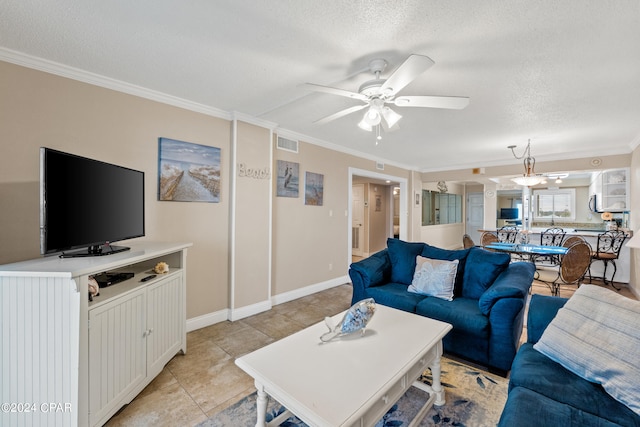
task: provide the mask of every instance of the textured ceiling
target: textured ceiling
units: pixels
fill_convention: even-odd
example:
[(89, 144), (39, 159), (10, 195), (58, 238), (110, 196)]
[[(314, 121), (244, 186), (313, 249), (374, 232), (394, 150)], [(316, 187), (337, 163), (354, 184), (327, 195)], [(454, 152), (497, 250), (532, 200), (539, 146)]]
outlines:
[[(532, 154), (539, 160), (627, 153), (640, 142), (640, 2), (636, 0), (490, 1), (239, 0), (193, 1), (161, 0), (114, 1), (58, 0), (54, 4), (44, 0), (0, 0), (0, 48), (19, 52), (229, 112), (238, 112), (278, 124), (281, 128), (314, 140), (345, 147), (368, 157), (424, 171), (517, 163), (506, 146), (516, 145), (523, 150), (528, 139), (532, 139)], [(372, 58), (383, 58), (389, 63), (384, 78), (413, 53), (429, 56), (436, 64), (403, 89), (399, 95), (435, 95), (470, 96), (471, 102), (465, 110), (393, 107), (404, 116), (398, 130), (384, 134), (376, 147), (374, 135), (356, 127), (361, 111), (320, 126), (313, 121), (359, 102), (328, 94), (310, 92), (299, 85), (309, 82), (356, 91), (360, 84), (374, 76), (365, 69)]]

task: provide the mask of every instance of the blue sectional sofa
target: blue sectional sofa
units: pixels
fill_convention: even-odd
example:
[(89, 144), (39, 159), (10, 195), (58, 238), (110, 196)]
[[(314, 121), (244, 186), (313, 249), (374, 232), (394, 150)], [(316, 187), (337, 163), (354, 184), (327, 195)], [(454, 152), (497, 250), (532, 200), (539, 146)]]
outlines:
[(588, 381), (569, 371), (534, 348), (534, 344), (542, 337), (543, 333), (558, 311), (569, 300), (565, 298), (537, 295), (532, 295), (527, 322), (527, 342), (522, 345), (515, 357), (510, 375), (508, 398), (498, 426), (503, 427), (575, 426), (586, 427), (640, 426), (640, 417), (630, 409), (609, 395), (600, 384)]
[[(450, 323), (454, 328), (443, 340), (445, 352), (485, 366), (494, 372), (504, 375), (509, 371), (518, 347), (523, 325), (525, 304), (535, 271), (533, 264), (525, 262), (511, 263), (509, 255), (491, 252), (478, 247), (458, 250), (446, 250), (419, 242), (406, 242), (396, 239), (388, 239), (387, 248), (361, 261), (351, 264), (349, 273), (353, 286), (352, 304), (366, 298), (373, 298), (377, 303)], [(418, 256), (437, 260), (458, 261), (452, 301), (408, 291), (416, 272), (416, 260)]]

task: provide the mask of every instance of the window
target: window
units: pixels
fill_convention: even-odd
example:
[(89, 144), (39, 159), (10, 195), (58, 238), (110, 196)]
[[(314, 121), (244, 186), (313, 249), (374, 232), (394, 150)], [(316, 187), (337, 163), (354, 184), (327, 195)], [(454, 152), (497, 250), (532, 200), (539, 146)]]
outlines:
[(455, 223), (462, 223), (462, 195), (444, 193), (422, 190), (422, 226)]
[(575, 189), (569, 189), (547, 190), (533, 190), (534, 204), (534, 219), (549, 220), (559, 219), (566, 220), (575, 220), (576, 215), (575, 208)]

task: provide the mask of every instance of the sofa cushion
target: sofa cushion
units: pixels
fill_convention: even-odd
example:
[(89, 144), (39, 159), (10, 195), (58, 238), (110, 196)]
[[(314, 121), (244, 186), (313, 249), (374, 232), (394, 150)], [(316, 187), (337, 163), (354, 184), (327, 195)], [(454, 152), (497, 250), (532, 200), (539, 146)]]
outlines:
[(420, 255), (425, 244), (421, 242), (406, 242), (398, 239), (388, 238), (387, 241), (388, 252), (391, 263), (391, 280), (392, 282), (410, 285), (412, 281), (416, 264), (416, 256)]
[(470, 249), (450, 250), (440, 248), (426, 244), (425, 243), (422, 251), (421, 256), (433, 259), (453, 261), (454, 260), (459, 260), (454, 290), (454, 297), (461, 296), (462, 292), (463, 281), (466, 259), (469, 253)]
[(510, 391), (517, 387), (523, 387), (534, 391), (558, 402), (569, 405), (582, 411), (587, 412), (621, 425), (640, 425), (629, 421), (636, 419), (640, 424), (640, 419), (628, 408), (614, 399), (599, 385), (585, 380), (567, 370), (535, 349), (532, 343), (524, 343), (520, 348), (512, 364), (509, 387)]
[(481, 296), (478, 302), (481, 312), (488, 316), (495, 303), (505, 298), (511, 298), (524, 299), (526, 298), (535, 274), (535, 266), (529, 262), (513, 262), (495, 279), (493, 283)]
[(511, 259), (509, 255), (505, 253), (501, 253), (491, 252), (478, 247), (471, 248), (467, 257), (464, 272), (462, 292), (462, 296), (466, 298), (472, 298), (478, 300), (481, 296), (493, 283), (500, 273), (504, 271), (510, 263)]
[(368, 288), (368, 296), (374, 298), (375, 302), (384, 305), (409, 312), (414, 313), (417, 305), (420, 301), (427, 297), (423, 295), (411, 293), (407, 292), (407, 285), (396, 283), (388, 283), (384, 285)]
[(454, 331), (463, 331), (469, 334), (488, 340), (490, 331), (489, 318), (481, 313), (478, 306), (477, 300), (470, 299), (462, 297), (456, 298), (452, 301), (448, 301), (441, 299), (428, 297), (418, 302), (415, 313), (452, 324)]
[(515, 427), (564, 426), (580, 426), (615, 427), (620, 425), (597, 417), (568, 405), (555, 401), (533, 391), (522, 387), (517, 387), (510, 392), (499, 422), (497, 427)]
[(640, 416), (640, 367), (638, 363), (638, 350), (640, 346), (640, 301), (632, 300), (607, 289), (593, 285), (582, 285), (573, 295), (551, 322), (534, 348), (577, 375), (589, 381), (600, 384), (613, 397), (627, 406)]
[(417, 256), (416, 259), (416, 266), (414, 276), (411, 284), (408, 288), (409, 292), (440, 298), (450, 301), (453, 299), (453, 293), (459, 260), (452, 261), (438, 260)]

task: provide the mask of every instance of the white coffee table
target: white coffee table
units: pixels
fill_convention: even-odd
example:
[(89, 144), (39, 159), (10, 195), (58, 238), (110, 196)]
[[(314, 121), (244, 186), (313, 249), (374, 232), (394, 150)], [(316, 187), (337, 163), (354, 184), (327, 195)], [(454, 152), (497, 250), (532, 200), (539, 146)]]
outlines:
[[(412, 385), (427, 391), (430, 397), (413, 422), (418, 422), (433, 404), (444, 405), (445, 400), (440, 381), (440, 360), (442, 353), (442, 339), (453, 326), (446, 323), (387, 307), (378, 304), (364, 336), (357, 333), (325, 343), (320, 342), (320, 336), (329, 330), (322, 322), (237, 359), (236, 364), (254, 378), (257, 391), (257, 426), (264, 426), (268, 394), (310, 426), (373, 426)], [(431, 387), (416, 381), (428, 366), (432, 369), (433, 383)], [(291, 413), (285, 413), (268, 424), (277, 425), (289, 417)], [(342, 318), (342, 313), (333, 317), (337, 324)]]

